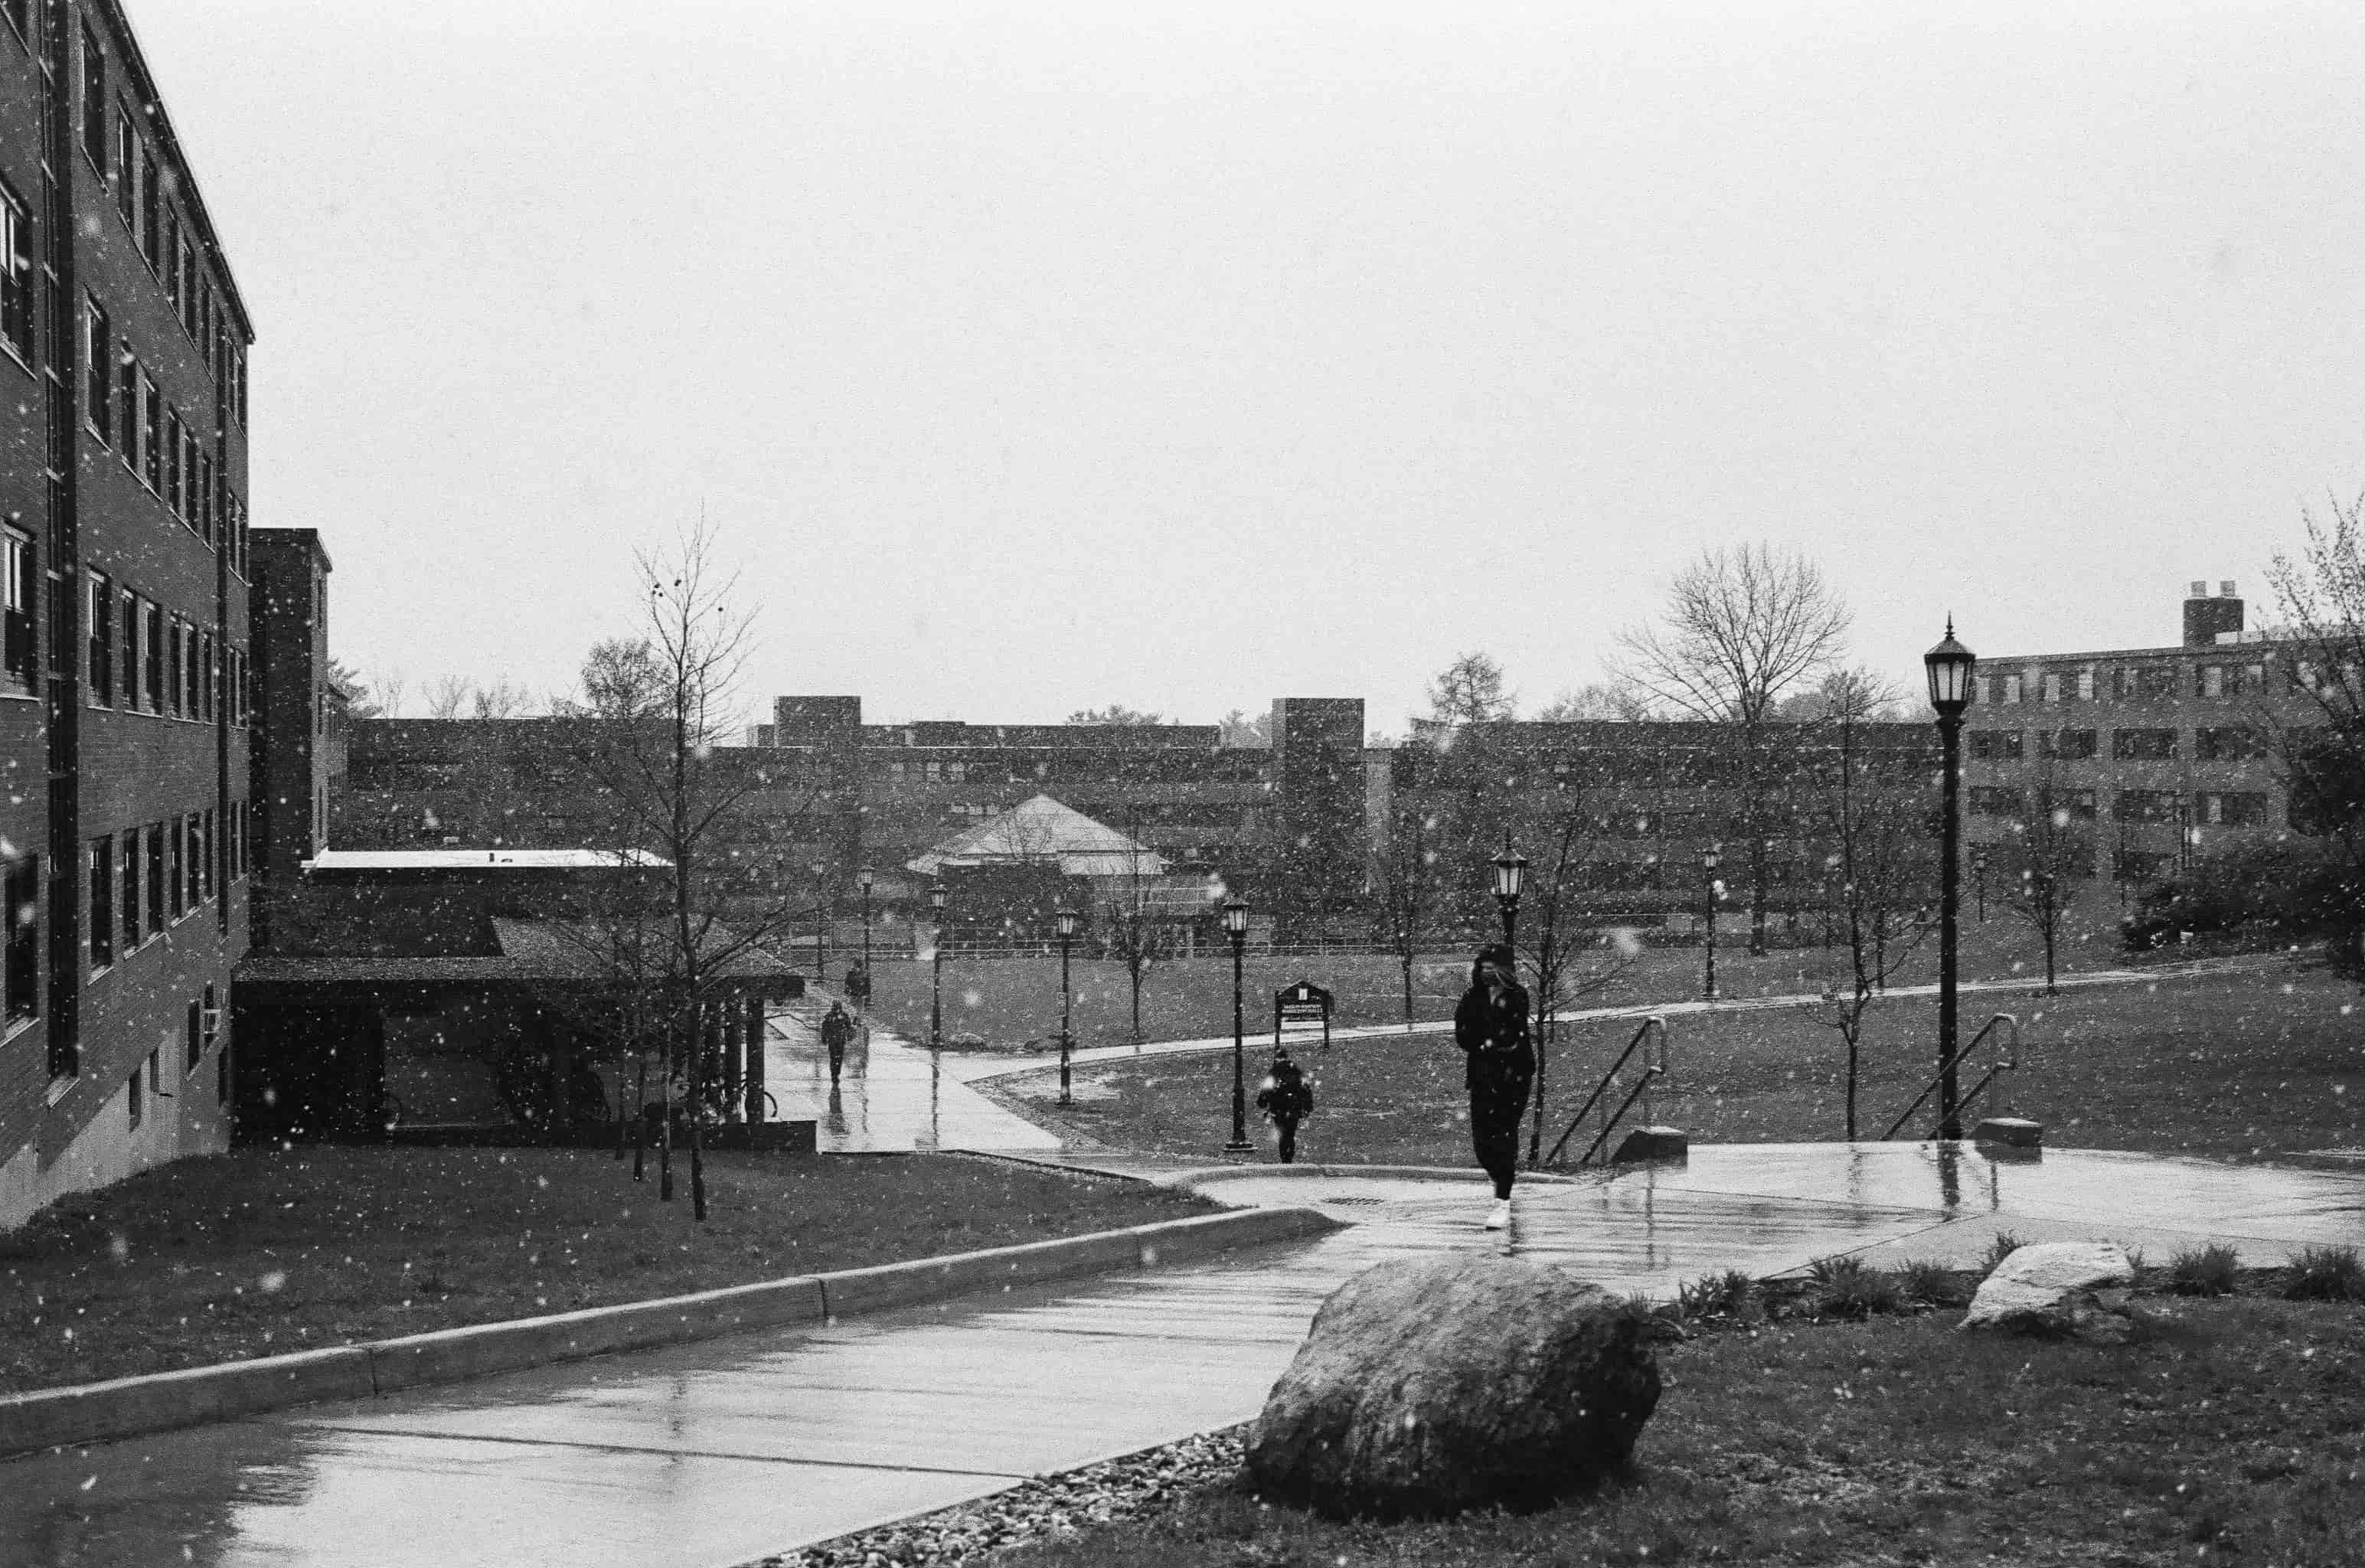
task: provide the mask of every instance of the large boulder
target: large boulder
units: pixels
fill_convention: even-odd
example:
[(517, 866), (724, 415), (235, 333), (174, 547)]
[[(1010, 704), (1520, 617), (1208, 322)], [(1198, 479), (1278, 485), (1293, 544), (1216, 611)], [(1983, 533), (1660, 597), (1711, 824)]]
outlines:
[(2138, 1322), (2128, 1307), (2128, 1289), (2135, 1278), (2132, 1260), (2122, 1248), (2108, 1242), (2060, 1242), (2022, 1246), (2010, 1254), (1978, 1288), (1961, 1327), (1994, 1329), (2054, 1337), (2072, 1337), (2102, 1343), (2122, 1343), (2135, 1334)]
[(1244, 1459), (1248, 1478), (1261, 1490), (1335, 1517), (1440, 1516), (1495, 1504), (1519, 1508), (1542, 1506), (1623, 1462), (1655, 1405), (1661, 1384), (1644, 1319), (1604, 1291), (1552, 1267), (1497, 1254), (1383, 1262), (1346, 1282), (1327, 1301), (1249, 1434)]

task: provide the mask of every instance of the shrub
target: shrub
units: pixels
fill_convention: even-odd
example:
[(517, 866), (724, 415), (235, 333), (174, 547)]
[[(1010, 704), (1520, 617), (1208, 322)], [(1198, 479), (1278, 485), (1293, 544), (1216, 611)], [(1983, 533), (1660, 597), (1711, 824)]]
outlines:
[(1999, 1230), (1993, 1238), (1984, 1257), (1981, 1268), (1982, 1277), (1990, 1273), (2023, 1245), (2012, 1232)]
[(2176, 1294), (2214, 1296), (2231, 1294), (2236, 1287), (2239, 1260), (2231, 1249), (2213, 1243), (2202, 1248), (2182, 1249), (2174, 1254), (2169, 1265), (2168, 1288)]
[(1896, 1273), (1897, 1287), (1906, 1300), (1933, 1306), (1949, 1306), (1966, 1305), (1969, 1294), (1959, 1273), (1933, 1260), (1912, 1260), (1901, 1264)]
[(2291, 1299), (2365, 1301), (2365, 1262), (2354, 1248), (2347, 1247), (2305, 1248), (2293, 1258), (2284, 1282), (2284, 1294)]
[(1846, 1256), (1816, 1260), (1809, 1267), (1810, 1277), (1817, 1286), (1817, 1309), (1825, 1316), (1859, 1319), (1898, 1310), (1904, 1299), (1897, 1277), (1886, 1271), (1867, 1266), (1859, 1257)]
[(1743, 1319), (1757, 1316), (1763, 1308), (1755, 1281), (1743, 1270), (1729, 1269), (1720, 1273), (1704, 1275), (1695, 1282), (1678, 1286), (1678, 1308), (1685, 1317), (1727, 1316)]

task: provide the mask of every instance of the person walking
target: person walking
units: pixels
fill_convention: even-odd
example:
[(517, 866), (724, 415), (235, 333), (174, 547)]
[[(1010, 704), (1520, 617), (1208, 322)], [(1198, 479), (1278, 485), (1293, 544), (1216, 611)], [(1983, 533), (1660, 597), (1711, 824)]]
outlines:
[(821, 1025), (820, 1036), (827, 1053), (831, 1081), (835, 1086), (839, 1081), (846, 1048), (854, 1034), (853, 1021), (841, 1003), (834, 1002)]
[(1530, 996), (1516, 978), (1514, 951), (1505, 944), (1490, 944), (1478, 951), (1470, 986), (1456, 1007), (1454, 1032), (1456, 1044), (1465, 1054), (1465, 1082), (1469, 1093), (1472, 1137), (1477, 1160), (1494, 1183), (1495, 1202), (1484, 1225), (1489, 1231), (1509, 1227), (1519, 1127), (1536, 1067), (1530, 1028)]
[(1281, 1163), (1294, 1163), (1298, 1123), (1314, 1109), (1314, 1096), (1301, 1069), (1293, 1061), (1285, 1047), (1276, 1047), (1272, 1070), (1256, 1096), (1258, 1108), (1274, 1124), (1278, 1136), (1278, 1153)]

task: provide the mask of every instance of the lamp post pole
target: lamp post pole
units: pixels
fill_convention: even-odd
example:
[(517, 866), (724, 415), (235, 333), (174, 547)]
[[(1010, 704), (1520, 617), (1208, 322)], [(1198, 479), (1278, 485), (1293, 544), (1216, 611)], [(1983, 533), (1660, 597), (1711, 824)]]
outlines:
[(868, 1017), (871, 985), (871, 899), (874, 873), (870, 867), (865, 865), (858, 872), (862, 899), (862, 993), (858, 1000), (864, 1051), (868, 1052), (870, 1039)]
[(944, 934), (944, 914), (947, 900), (947, 890), (940, 880), (932, 884), (929, 898), (935, 919), (935, 929), (932, 944), (932, 996), (930, 1045), (932, 1050), (939, 1050), (942, 1045), (941, 1022), (941, 982)]
[(1071, 909), (1062, 908), (1056, 912), (1056, 924), (1060, 945), (1061, 963), (1062, 1019), (1059, 1039), (1060, 1086), (1059, 1103), (1062, 1106), (1072, 1104), (1070, 1073), (1071, 1034), (1071, 996), (1070, 983), (1070, 954), (1078, 922), (1078, 913)]
[(823, 863), (815, 863), (812, 868), (815, 880), (816, 895), (815, 916), (816, 920), (814, 980), (816, 991), (826, 983), (826, 954), (827, 934), (826, 926), (828, 897), (824, 879), (827, 867)]
[(1929, 693), (1942, 740), (1942, 840), (1938, 1055), (1940, 1066), (1940, 1123), (1937, 1136), (1945, 1141), (1962, 1137), (1957, 1063), (1957, 935), (1960, 872), (1960, 732), (1969, 695), (1976, 656), (1955, 638), (1950, 616), (1945, 639), (1925, 655)]
[(1702, 855), (1705, 925), (1705, 946), (1704, 1000), (1717, 1001), (1716, 960), (1717, 871), (1721, 864), (1721, 845), (1711, 845)]
[(1234, 958), (1234, 1038), (1233, 1127), (1231, 1139), (1226, 1146), (1226, 1152), (1242, 1153), (1253, 1150), (1247, 1136), (1244, 1056), (1244, 1014), (1243, 957), (1249, 909), (1245, 902), (1236, 897), (1222, 905), (1223, 919)]

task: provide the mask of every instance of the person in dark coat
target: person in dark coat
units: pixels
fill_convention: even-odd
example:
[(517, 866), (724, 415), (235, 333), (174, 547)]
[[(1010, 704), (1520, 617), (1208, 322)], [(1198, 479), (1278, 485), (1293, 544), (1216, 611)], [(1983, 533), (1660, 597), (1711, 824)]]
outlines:
[(1275, 1125), (1280, 1162), (1294, 1163), (1296, 1132), (1301, 1120), (1314, 1109), (1314, 1096), (1301, 1069), (1293, 1061), (1285, 1047), (1277, 1047), (1272, 1070), (1256, 1096), (1258, 1108)]
[(1494, 1183), (1496, 1202), (1485, 1224), (1487, 1229), (1507, 1229), (1510, 1222), (1510, 1200), (1517, 1166), (1519, 1131), (1535, 1071), (1535, 1058), (1530, 1028), (1530, 995), (1517, 980), (1513, 950), (1507, 945), (1492, 944), (1481, 949), (1473, 969), (1472, 983), (1456, 1008), (1454, 1033), (1457, 1045), (1464, 1053), (1473, 1142), (1477, 1159)]
[(827, 1052), (831, 1078), (834, 1085), (839, 1079), (846, 1048), (854, 1035), (853, 1021), (841, 1003), (834, 1002), (823, 1020), (820, 1030), (821, 1039)]

